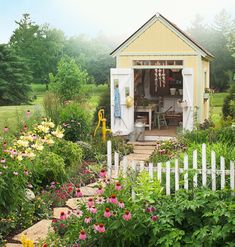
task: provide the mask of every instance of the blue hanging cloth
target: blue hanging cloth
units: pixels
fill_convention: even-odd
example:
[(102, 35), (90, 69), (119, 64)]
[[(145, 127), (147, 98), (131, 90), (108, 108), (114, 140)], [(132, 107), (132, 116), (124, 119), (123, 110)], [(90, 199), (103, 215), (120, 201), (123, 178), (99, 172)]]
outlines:
[(118, 87), (117, 86), (114, 90), (114, 117), (117, 118), (121, 118), (121, 114), (120, 99), (120, 95)]

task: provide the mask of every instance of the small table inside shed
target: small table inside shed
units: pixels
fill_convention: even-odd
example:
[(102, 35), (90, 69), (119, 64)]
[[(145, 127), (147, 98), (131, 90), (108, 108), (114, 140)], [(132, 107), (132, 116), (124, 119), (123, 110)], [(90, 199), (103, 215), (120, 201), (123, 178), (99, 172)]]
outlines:
[(136, 112), (143, 113), (148, 113), (149, 117), (149, 119), (148, 117), (149, 121), (148, 124), (145, 124), (146, 127), (149, 127), (149, 130), (151, 130), (152, 124), (152, 118), (153, 114), (151, 114), (155, 111), (156, 111), (157, 104), (150, 104), (146, 106), (137, 106), (135, 110)]

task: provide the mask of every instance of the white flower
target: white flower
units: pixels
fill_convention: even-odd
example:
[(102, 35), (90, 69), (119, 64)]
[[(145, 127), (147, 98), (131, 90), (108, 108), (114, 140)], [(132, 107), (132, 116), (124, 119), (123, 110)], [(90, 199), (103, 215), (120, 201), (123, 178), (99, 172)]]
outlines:
[(56, 130), (51, 133), (58, 138), (62, 138), (64, 136), (63, 131), (64, 130), (61, 130), (58, 126)]
[(28, 147), (29, 143), (26, 139), (25, 141), (23, 140), (18, 140), (17, 143), (18, 145), (24, 147)]

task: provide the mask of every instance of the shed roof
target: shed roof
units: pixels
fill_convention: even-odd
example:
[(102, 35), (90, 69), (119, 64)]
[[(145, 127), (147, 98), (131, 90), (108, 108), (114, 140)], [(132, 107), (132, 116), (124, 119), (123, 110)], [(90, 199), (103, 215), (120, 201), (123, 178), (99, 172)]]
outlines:
[(160, 14), (158, 13), (152, 17), (145, 23), (135, 32), (130, 36), (114, 50), (109, 54), (115, 57), (117, 55), (118, 51), (121, 51), (127, 44), (127, 42), (136, 37), (138, 33), (142, 32), (146, 26), (148, 26), (154, 19), (159, 20), (164, 23), (166, 23), (169, 25), (173, 32), (179, 33), (190, 43), (201, 52), (203, 56), (208, 58), (209, 59), (213, 59), (214, 57), (213, 55), (197, 42), (188, 35), (183, 31), (176, 25)]

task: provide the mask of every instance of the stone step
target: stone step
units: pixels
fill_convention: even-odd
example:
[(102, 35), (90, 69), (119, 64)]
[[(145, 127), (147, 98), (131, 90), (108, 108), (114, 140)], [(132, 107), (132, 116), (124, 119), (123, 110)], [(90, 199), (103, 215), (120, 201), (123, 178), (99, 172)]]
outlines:
[(130, 141), (127, 143), (135, 146), (156, 146), (156, 142), (155, 141), (141, 142), (130, 142)]
[(8, 243), (4, 246), (7, 247), (23, 247), (23, 245), (21, 244), (12, 243)]
[(85, 196), (92, 196), (96, 194), (96, 192), (97, 188), (93, 188), (88, 186), (84, 187), (81, 187), (80, 189), (84, 197)]
[(76, 209), (78, 208), (78, 204), (80, 203), (87, 202), (90, 197), (82, 197), (80, 198), (71, 198), (67, 200), (66, 205), (72, 209)]
[(134, 150), (150, 150), (154, 151), (156, 147), (157, 146), (140, 146), (136, 145), (138, 146), (134, 146)]
[(60, 218), (60, 217), (61, 212), (65, 212), (63, 213), (67, 214), (69, 213), (67, 212), (72, 210), (67, 207), (56, 207), (58, 208), (53, 208), (53, 218), (61, 219)]
[(142, 154), (151, 155), (153, 152), (153, 150), (142, 150), (134, 149), (134, 154)]
[[(14, 240), (20, 241), (21, 235), (24, 234), (28, 237), (26, 238), (32, 240), (36, 243), (41, 239), (47, 238), (46, 237), (50, 231), (54, 231), (53, 230), (51, 226), (52, 220), (48, 220), (44, 219), (35, 224), (34, 225), (13, 237), (13, 241)], [(13, 245), (11, 246), (13, 247)]]
[(149, 159), (150, 155), (146, 154), (131, 154), (127, 156), (128, 162), (131, 162), (131, 160), (140, 161), (147, 161)]

